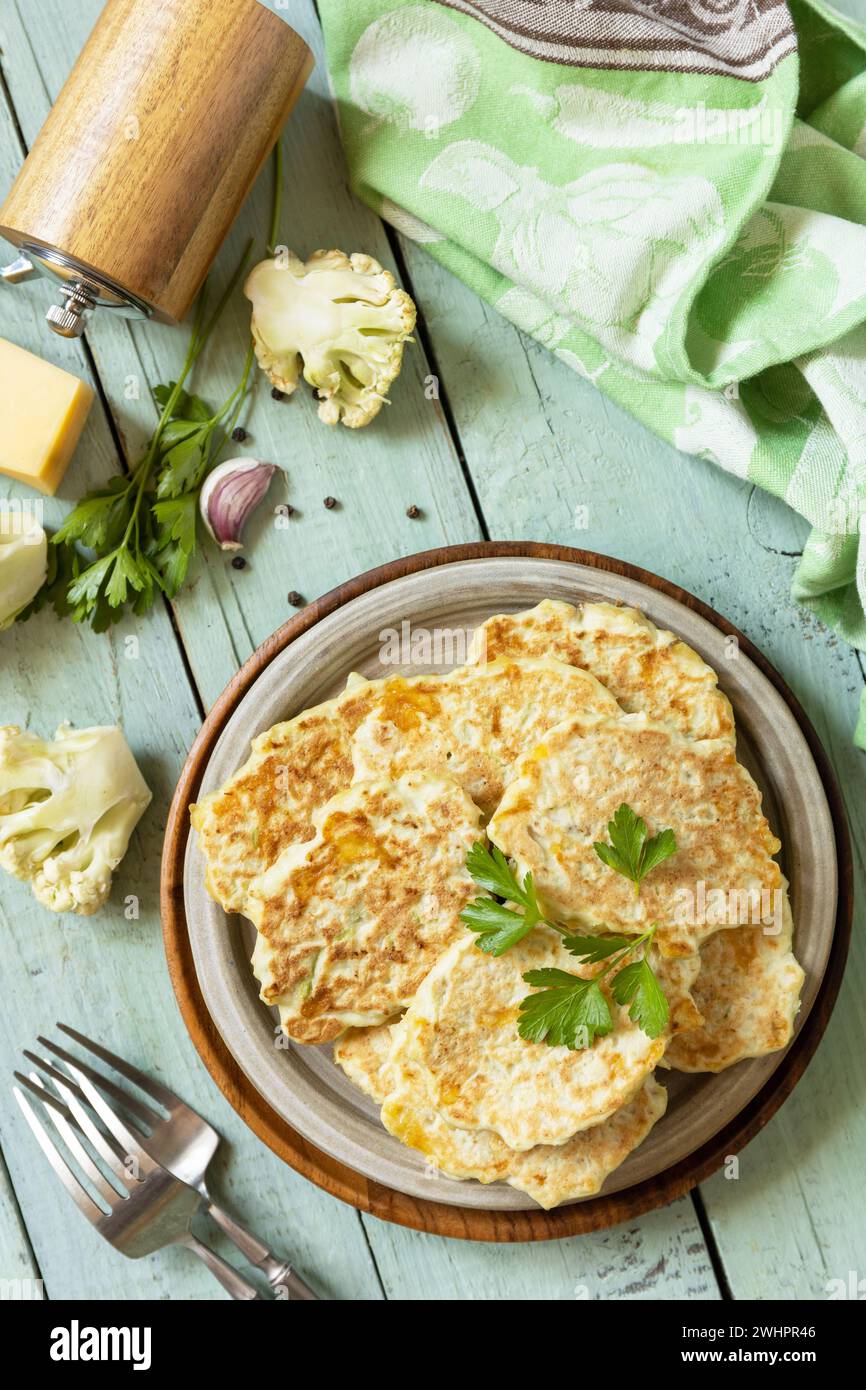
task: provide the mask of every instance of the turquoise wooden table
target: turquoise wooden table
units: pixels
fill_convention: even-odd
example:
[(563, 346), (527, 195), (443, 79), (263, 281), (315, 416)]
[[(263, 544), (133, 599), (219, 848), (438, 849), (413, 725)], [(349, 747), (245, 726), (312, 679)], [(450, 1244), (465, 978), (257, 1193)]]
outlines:
[[(420, 305), (422, 325), (389, 408), (370, 429), (355, 434), (321, 426), (307, 392), (278, 407), (261, 388), (248, 423), (251, 450), (287, 470), (270, 500), (295, 507), (290, 526), (277, 530), (267, 508), (255, 520), (244, 571), (210, 549), (178, 602), (98, 637), (46, 614), (0, 637), (0, 720), (50, 734), (64, 718), (80, 725), (121, 721), (154, 794), (105, 910), (95, 918), (54, 918), (14, 879), (0, 882), (0, 949), (3, 1007), (0, 1025), (0, 1278), (42, 1279), (49, 1298), (222, 1298), (206, 1271), (180, 1249), (136, 1263), (119, 1258), (86, 1224), (49, 1173), (14, 1105), (7, 1082), (24, 1046), (60, 1019), (91, 1033), (171, 1084), (224, 1134), (213, 1194), (296, 1263), (323, 1296), (336, 1299), (808, 1299), (825, 1297), (828, 1281), (866, 1275), (862, 1165), (866, 1142), (866, 945), (861, 902), (846, 979), (827, 1037), (791, 1099), (742, 1155), (737, 1179), (716, 1176), (688, 1199), (602, 1234), (535, 1245), (492, 1247), (422, 1235), (360, 1215), (290, 1171), (246, 1129), (207, 1076), (182, 1026), (163, 959), (158, 909), (158, 870), (165, 813), (184, 758), (204, 715), (242, 662), (290, 614), (289, 591), (311, 598), (360, 571), (411, 551), (483, 537), (553, 541), (601, 551), (655, 570), (718, 608), (763, 650), (802, 700), (836, 768), (850, 815), (860, 887), (866, 819), (866, 760), (851, 744), (865, 663), (789, 597), (789, 584), (807, 529), (796, 515), (752, 486), (663, 445), (538, 345), (526, 339), (413, 246), (390, 234), (347, 190), (312, 0), (294, 0), (289, 18), (316, 50), (316, 70), (285, 135), (284, 236), (299, 253), (332, 246), (370, 252), (395, 270)], [(0, 292), (0, 334), (91, 380), (100, 393), (62, 495), (46, 508), (46, 524), (55, 524), (74, 497), (135, 461), (155, 421), (149, 388), (169, 378), (184, 354), (186, 332), (97, 318), (83, 344), (64, 343), (44, 329), (45, 285)], [(100, 0), (0, 0), (0, 195), (4, 195), (100, 9)], [(249, 318), (239, 293), (198, 379), (209, 398), (222, 399), (235, 380)], [(271, 188), (264, 177), (217, 263), (216, 279), (226, 279), (249, 232), (265, 237)], [(843, 0), (844, 7), (866, 17), (866, 0)], [(138, 920), (126, 920), (131, 896), (141, 905)]]

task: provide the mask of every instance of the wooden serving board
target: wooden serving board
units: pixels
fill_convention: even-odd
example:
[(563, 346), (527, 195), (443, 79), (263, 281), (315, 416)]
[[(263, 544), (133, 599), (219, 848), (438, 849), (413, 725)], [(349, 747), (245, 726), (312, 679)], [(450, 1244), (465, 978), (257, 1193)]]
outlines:
[[(669, 1202), (702, 1181), (753, 1138), (790, 1093), (809, 1062), (824, 1031), (837, 996), (850, 942), (852, 903), (852, 865), (849, 838), (840, 794), (825, 754), (801, 707), (776, 671), (736, 628), (686, 591), (646, 571), (600, 555), (558, 546), (527, 543), (481, 543), (443, 548), (387, 564), (334, 589), (283, 626), (260, 647), (229, 684), (211, 712), (189, 754), (169, 813), (162, 866), (161, 901), (165, 948), (173, 985), (187, 1028), (210, 1073), (239, 1115), (285, 1162), (330, 1193), (375, 1216), (424, 1231), (461, 1238), (505, 1242), (556, 1238), (606, 1228)], [(833, 817), (839, 877), (836, 923), (827, 967), (813, 1004), (794, 1041), (765, 1085), (720, 1132), (660, 1174), (623, 1189), (556, 1209), (489, 1210), (443, 1203), (405, 1194), (362, 1175), (318, 1149), (289, 1126), (246, 1077), (212, 1021), (198, 982), (187, 926), (184, 899), (184, 866), (189, 834), (188, 805), (195, 797), (216, 743), (244, 696), (275, 657), (322, 619), (355, 598), (389, 582), (440, 565), (495, 557), (525, 557), (583, 565), (647, 585), (700, 615), (725, 636), (736, 636), (739, 646), (781, 695), (809, 746)]]

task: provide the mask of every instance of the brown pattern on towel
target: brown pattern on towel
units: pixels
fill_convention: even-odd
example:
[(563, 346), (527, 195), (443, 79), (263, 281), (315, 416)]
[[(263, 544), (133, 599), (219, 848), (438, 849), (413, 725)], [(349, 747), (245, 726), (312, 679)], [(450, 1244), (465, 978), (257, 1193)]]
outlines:
[(654, 4), (632, 0), (436, 0), (441, 4), (477, 19), (513, 47), (535, 58), (572, 66), (732, 75), (752, 81), (763, 80), (797, 45), (795, 29), (785, 0), (654, 0)]

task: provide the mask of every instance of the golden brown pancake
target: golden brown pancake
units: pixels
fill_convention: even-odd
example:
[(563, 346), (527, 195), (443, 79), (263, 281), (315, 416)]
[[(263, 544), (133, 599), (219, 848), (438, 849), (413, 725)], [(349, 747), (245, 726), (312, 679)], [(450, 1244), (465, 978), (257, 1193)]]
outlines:
[(560, 601), (544, 600), (531, 610), (490, 617), (477, 632), (474, 654), (489, 660), (505, 657), (550, 657), (591, 672), (606, 686), (625, 712), (644, 712), (651, 718), (668, 724), (691, 738), (717, 738), (735, 742), (734, 717), (728, 698), (718, 689), (716, 674), (693, 650), (669, 632), (658, 628), (639, 610), (603, 602), (588, 602), (576, 607)]
[(353, 684), (341, 696), (272, 727), (253, 740), (249, 759), (219, 791), (212, 793), (190, 808), (191, 817), (206, 864), (206, 887), (226, 912), (245, 912), (252, 880), (273, 864), (284, 848), (313, 836), (312, 813), (352, 781), (350, 742), (353, 729), (366, 712), (363, 692), (367, 684)]
[(250, 758), (224, 786), (191, 808), (191, 817), (205, 861), (207, 889), (227, 912), (246, 912), (250, 885), (288, 846), (312, 838), (314, 812), (352, 782), (385, 775), (392, 780), (406, 771), (423, 770), (454, 775), (487, 814), (494, 809), (502, 794), (503, 781), (524, 745), (523, 738), (541, 736), (547, 727), (572, 713), (617, 712), (616, 702), (591, 676), (558, 662), (503, 663), (459, 669), (445, 675), (392, 677), (368, 682), (354, 675), (341, 695), (261, 734), (253, 741)]
[(419, 1069), (431, 1104), (450, 1124), (462, 1129), (494, 1131), (512, 1149), (523, 1151), (539, 1144), (557, 1144), (607, 1119), (635, 1096), (664, 1053), (670, 1034), (652, 1039), (628, 1017), (628, 1011), (609, 1000), (614, 1029), (583, 1050), (526, 1041), (518, 1034), (519, 1002), (534, 991), (522, 978), (528, 970), (552, 967), (585, 977), (597, 975), (600, 967), (581, 964), (563, 948), (559, 934), (539, 927), (516, 946), (495, 959), (480, 951), (468, 933), (454, 944), (425, 979), (395, 1032), (388, 1062), (389, 1094), (383, 1109), (383, 1121), (390, 1129), (389, 1110), (404, 1069)]
[(393, 778), (411, 770), (440, 771), (447, 768), (487, 816), (494, 811), (520, 754), (551, 727), (569, 716), (598, 714), (617, 715), (619, 708), (611, 695), (588, 673), (560, 662), (535, 659), (523, 661), (502, 660), (479, 666), (467, 666), (442, 675), (395, 678), (384, 685), (353, 737), (352, 753), (357, 781), (382, 774)]
[(465, 865), (467, 852), (478, 835), (480, 813), (453, 778), (410, 775), (396, 782), (376, 781), (359, 784), (334, 797), (313, 815), (315, 838), (289, 847), (251, 886), (246, 908), (259, 933), (252, 962), (264, 1002), (278, 1007), (285, 1033), (303, 1043), (321, 1043), (337, 1037), (345, 1028), (382, 1023), (406, 1008), (427, 972), (454, 940), (467, 934), (458, 916), (475, 890)]
[[(665, 956), (692, 955), (712, 932), (749, 922), (747, 894), (772, 894), (782, 886), (781, 871), (771, 856), (781, 847), (761, 811), (761, 794), (748, 772), (737, 763), (733, 747), (725, 741), (690, 740), (642, 715), (626, 715), (617, 720), (577, 720), (563, 723), (522, 759), (488, 830), (491, 840), (518, 864), (521, 875), (531, 870), (536, 887), (555, 918), (585, 928), (637, 934), (657, 922), (656, 944)], [(624, 802), (647, 822), (650, 836), (670, 827), (676, 836), (678, 851), (645, 877), (639, 895), (629, 880), (605, 865), (594, 850), (594, 842), (608, 842), (608, 823)], [(698, 904), (701, 884), (707, 895), (723, 894), (730, 907), (727, 921), (701, 920)]]
[(672, 1068), (689, 1072), (719, 1072), (746, 1058), (758, 1057), (787, 1046), (791, 1039), (805, 974), (792, 953), (793, 919), (785, 890), (782, 930), (777, 933), (763, 925), (738, 927), (714, 934), (701, 948), (701, 969), (693, 988), (695, 1002), (704, 1017), (702, 1025), (682, 1032), (671, 1042), (664, 1060)]
[(334, 1057), (350, 1079), (380, 1105), (387, 1102), (386, 1126), (397, 1139), (421, 1153), (430, 1165), (447, 1176), (458, 1180), (473, 1179), (486, 1184), (501, 1180), (528, 1194), (545, 1209), (597, 1193), (608, 1175), (642, 1142), (653, 1125), (666, 1112), (667, 1092), (649, 1077), (634, 1098), (608, 1119), (558, 1145), (543, 1145), (518, 1153), (490, 1130), (468, 1130), (451, 1125), (429, 1100), (422, 1068), (403, 1057), (396, 1080), (389, 1066), (390, 1048), (401, 1025), (387, 1025), (347, 1031), (334, 1045)]
[(421, 1153), (432, 1167), (457, 1180), (473, 1179), (486, 1184), (500, 1180), (528, 1194), (545, 1209), (597, 1193), (610, 1173), (620, 1165), (641, 1142), (666, 1109), (668, 1093), (649, 1076), (633, 1098), (603, 1122), (582, 1131), (559, 1145), (537, 1145), (520, 1153), (511, 1148), (492, 1130), (468, 1130), (449, 1123), (427, 1096), (423, 1073), (416, 1065), (402, 1067), (397, 1085), (384, 1101), (383, 1120), (388, 1131), (405, 1144)]
[(349, 1028), (334, 1044), (333, 1053), (334, 1059), (353, 1083), (380, 1105), (386, 1097), (388, 1088), (385, 1079), (385, 1070), (389, 1056), (394, 1024), (387, 1023), (365, 1028)]

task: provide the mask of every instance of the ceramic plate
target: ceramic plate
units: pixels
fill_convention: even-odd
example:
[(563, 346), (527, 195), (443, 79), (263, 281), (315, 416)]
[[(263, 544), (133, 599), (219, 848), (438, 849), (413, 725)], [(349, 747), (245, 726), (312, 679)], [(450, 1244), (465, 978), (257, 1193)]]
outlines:
[[(206, 766), (199, 795), (215, 790), (247, 759), (251, 738), (273, 724), (339, 693), (353, 670), (370, 677), (445, 669), (460, 662), (462, 636), (494, 612), (525, 609), (545, 598), (569, 600), (604, 599), (633, 605), (691, 645), (715, 669), (736, 713), (739, 756), (762, 789), (767, 818), (784, 845), (780, 863), (789, 880), (796, 928), (795, 949), (807, 975), (796, 1029), (802, 1028), (816, 999), (831, 948), (837, 907), (838, 874), (834, 828), (822, 782), (798, 720), (770, 679), (718, 627), (671, 596), (641, 582), (583, 564), (512, 555), (484, 557), (420, 570), (363, 592), (315, 623), (275, 656), (231, 714)], [(536, 1208), (531, 1199), (503, 1184), (486, 1186), (429, 1175), (421, 1158), (385, 1133), (375, 1107), (353, 1087), (332, 1060), (330, 1047), (278, 1046), (277, 1015), (262, 1004), (249, 962), (255, 932), (242, 918), (228, 918), (205, 892), (203, 859), (191, 834), (184, 864), (184, 911), (199, 984), (213, 1023), (247, 1078), (281, 1117), (308, 1141), (369, 1179), (419, 1199), (493, 1211)], [(785, 1052), (742, 1063), (717, 1076), (658, 1072), (669, 1093), (668, 1112), (634, 1154), (608, 1179), (603, 1191), (611, 1194), (657, 1176), (706, 1143), (740, 1113), (782, 1063)], [(416, 650), (397, 651), (393, 636), (416, 633)]]

